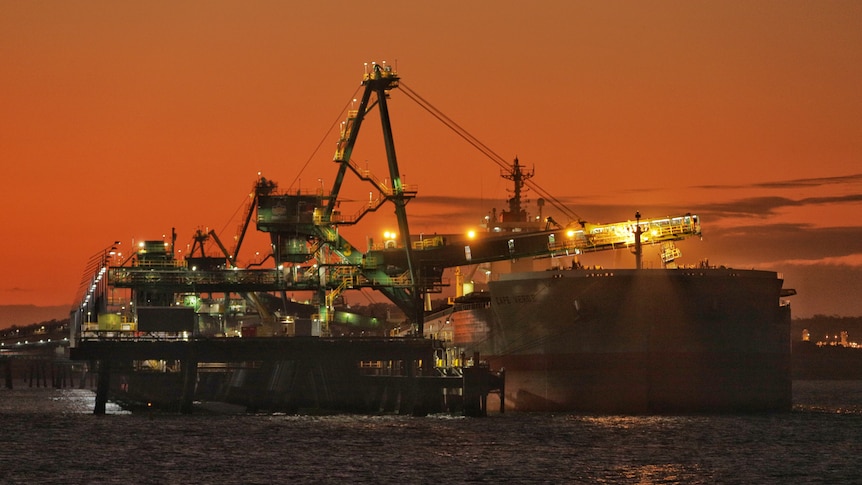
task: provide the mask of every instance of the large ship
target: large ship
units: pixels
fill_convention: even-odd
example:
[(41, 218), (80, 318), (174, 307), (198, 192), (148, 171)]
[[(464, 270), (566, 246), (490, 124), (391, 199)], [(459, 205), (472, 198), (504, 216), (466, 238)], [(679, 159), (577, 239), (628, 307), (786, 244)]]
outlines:
[[(794, 290), (782, 290), (783, 278), (775, 272), (714, 267), (704, 262), (690, 267), (677, 267), (674, 261), (680, 250), (668, 245), (661, 250), (665, 264), (659, 269), (643, 269), (638, 253), (636, 269), (583, 268), (573, 256), (570, 264), (537, 271), (504, 271), (488, 266), (477, 270), (490, 276), (486, 289), (455, 298), (454, 306), (428, 318), (425, 331), (445, 338), (465, 357), (476, 354), (495, 368), (506, 369), (505, 405), (518, 411), (571, 411), (625, 413), (782, 411), (791, 409), (790, 308), (782, 299)], [(508, 209), (489, 230), (535, 231), (520, 205), (521, 186), (526, 179), (516, 159), (509, 176), (516, 186)], [(635, 232), (648, 232), (648, 225), (637, 220)], [(474, 275), (477, 268), (458, 271)]]
[(515, 409), (628, 412), (763, 411), (791, 409), (790, 308), (779, 304), (783, 282), (775, 272), (710, 268), (689, 269), (567, 270), (503, 275), (490, 284), (491, 304), (501, 335), (477, 346), (492, 364), (507, 369), (507, 399)]

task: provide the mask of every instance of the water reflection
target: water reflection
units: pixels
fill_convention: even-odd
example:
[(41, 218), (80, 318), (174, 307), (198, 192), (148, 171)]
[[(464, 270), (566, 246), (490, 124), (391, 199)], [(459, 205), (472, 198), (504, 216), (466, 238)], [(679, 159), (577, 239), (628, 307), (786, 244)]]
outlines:
[[(60, 389), (38, 388), (26, 388), (22, 389), (3, 389), (0, 393), (0, 414), (92, 414), (95, 404), (95, 393), (88, 389)], [(106, 406), (106, 414), (132, 414), (123, 409), (116, 403), (108, 402)]]

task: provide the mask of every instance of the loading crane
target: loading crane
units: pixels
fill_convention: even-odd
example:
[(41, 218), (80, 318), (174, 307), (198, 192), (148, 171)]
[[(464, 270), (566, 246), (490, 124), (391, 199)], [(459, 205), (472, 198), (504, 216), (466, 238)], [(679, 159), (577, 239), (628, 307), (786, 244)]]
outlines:
[[(447, 268), (521, 258), (569, 255), (623, 248), (638, 248), (644, 244), (664, 244), (700, 234), (700, 219), (693, 214), (602, 224), (591, 224), (579, 220), (564, 226), (549, 218), (545, 221), (519, 221), (526, 215), (520, 205), (521, 189), (533, 172), (521, 170), (517, 158), (508, 178), (516, 183), (515, 196), (509, 200), (509, 218), (501, 222), (528, 228), (521, 232), (496, 232), (492, 230), (472, 236), (454, 235), (414, 238), (410, 234), (405, 205), (417, 194), (416, 188), (403, 183), (398, 166), (387, 105), (388, 92), (399, 87), (399, 76), (390, 66), (375, 63), (366, 69), (362, 82), (364, 90), (358, 109), (349, 111), (341, 130), (334, 157), (339, 169), (329, 193), (296, 191), (280, 192), (275, 182), (259, 176), (233, 255), (219, 243), (228, 264), (192, 273), (170, 269), (125, 267), (109, 269), (109, 282), (115, 286), (162, 292), (201, 291), (234, 291), (238, 293), (278, 291), (314, 291), (324, 334), (332, 303), (341, 292), (350, 289), (372, 288), (382, 293), (417, 323), (422, 336), (424, 294), (441, 291), (444, 286), (443, 271)], [(394, 204), (401, 240), (395, 247), (371, 248), (363, 252), (340, 235), (338, 226), (355, 224), (367, 213), (378, 209), (387, 202)], [(373, 109), (379, 110), (390, 177), (384, 182), (352, 161), (351, 156), (363, 122)], [(270, 234), (275, 269), (246, 269), (239, 271), (234, 267), (240, 246), (255, 213), (256, 229)], [(349, 172), (370, 185), (379, 193), (351, 217), (346, 217), (337, 210), (340, 189)], [(664, 253), (672, 260), (677, 254), (669, 245)]]

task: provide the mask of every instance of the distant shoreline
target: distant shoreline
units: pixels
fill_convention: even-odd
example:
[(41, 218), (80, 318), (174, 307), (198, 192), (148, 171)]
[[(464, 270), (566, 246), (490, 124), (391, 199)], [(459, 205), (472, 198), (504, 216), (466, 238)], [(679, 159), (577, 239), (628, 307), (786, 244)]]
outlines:
[(40, 306), (29, 304), (27, 305), (0, 305), (0, 329), (8, 328), (14, 326), (24, 326), (54, 320), (63, 320), (69, 318), (71, 305)]

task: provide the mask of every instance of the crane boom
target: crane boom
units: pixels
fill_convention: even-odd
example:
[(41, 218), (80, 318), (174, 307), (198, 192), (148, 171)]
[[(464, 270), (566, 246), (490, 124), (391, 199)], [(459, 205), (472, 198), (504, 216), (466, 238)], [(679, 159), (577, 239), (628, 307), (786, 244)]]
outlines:
[(562, 248), (578, 249), (584, 251), (591, 251), (632, 246), (635, 242), (635, 231), (638, 226), (641, 231), (641, 244), (656, 244), (668, 241), (678, 240), (701, 235), (700, 221), (697, 215), (685, 214), (685, 215), (633, 221), (626, 221), (607, 224), (595, 224), (585, 223), (582, 229), (566, 230), (566, 240), (562, 244)]
[[(420, 244), (415, 244), (413, 253), (418, 264), (423, 267), (434, 266), (440, 268), (447, 268), (482, 263), (533, 257), (560, 256), (627, 248), (633, 248), (635, 244), (635, 231), (640, 227), (641, 235), (641, 244), (648, 245), (680, 240), (702, 234), (698, 215), (686, 214), (684, 215), (634, 221), (626, 221), (607, 224), (586, 224), (582, 227), (578, 224), (561, 229), (498, 234), (494, 233), (480, 233), (472, 237), (454, 235), (445, 237), (427, 238)], [(368, 252), (367, 260), (393, 267), (404, 267), (403, 254), (391, 249)]]

